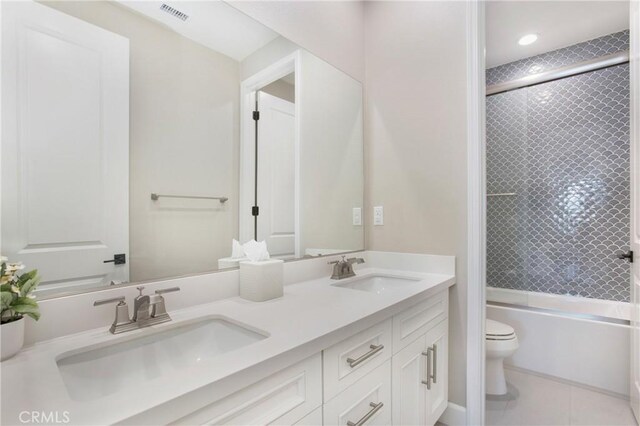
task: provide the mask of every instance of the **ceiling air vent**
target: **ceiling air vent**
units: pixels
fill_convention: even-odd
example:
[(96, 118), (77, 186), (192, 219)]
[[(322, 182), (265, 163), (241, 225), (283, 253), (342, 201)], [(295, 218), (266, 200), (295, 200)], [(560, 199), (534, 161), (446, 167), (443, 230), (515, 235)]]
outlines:
[(189, 17), (190, 16), (166, 4), (162, 4), (160, 8), (163, 11), (183, 21), (186, 21)]

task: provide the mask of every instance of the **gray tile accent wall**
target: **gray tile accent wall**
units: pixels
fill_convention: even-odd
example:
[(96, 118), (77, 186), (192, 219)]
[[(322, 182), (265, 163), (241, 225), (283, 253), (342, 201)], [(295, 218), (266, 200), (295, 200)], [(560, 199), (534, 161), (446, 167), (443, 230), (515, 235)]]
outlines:
[[(487, 210), (487, 282), (489, 286), (557, 294), (567, 294), (607, 300), (629, 301), (629, 264), (615, 258), (615, 253), (629, 249), (630, 197), (629, 154), (629, 66), (625, 64), (487, 97), (487, 193), (516, 193), (515, 196), (488, 197)], [(567, 64), (556, 55), (557, 51), (487, 70), (492, 82), (505, 81), (506, 75), (515, 76), (541, 59), (545, 67)], [(611, 52), (605, 46), (627, 46), (629, 33), (623, 32), (563, 49), (563, 58), (584, 59), (584, 52), (597, 45), (600, 50), (597, 56)], [(620, 39), (626, 34), (627, 41)]]
[(627, 30), (584, 42), (571, 46), (495, 67), (486, 71), (486, 83), (488, 86), (509, 81), (523, 77), (527, 75), (534, 74), (583, 61), (629, 49), (629, 31)]

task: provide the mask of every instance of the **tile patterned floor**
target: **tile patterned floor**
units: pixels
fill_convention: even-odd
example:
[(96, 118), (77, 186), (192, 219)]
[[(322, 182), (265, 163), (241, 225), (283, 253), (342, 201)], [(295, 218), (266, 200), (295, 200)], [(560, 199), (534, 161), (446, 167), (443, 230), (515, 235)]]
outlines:
[(506, 374), (510, 392), (504, 397), (488, 397), (486, 404), (486, 426), (522, 426), (575, 425), (610, 426), (616, 425), (637, 426), (627, 400), (622, 399), (569, 384), (518, 371), (507, 369)]

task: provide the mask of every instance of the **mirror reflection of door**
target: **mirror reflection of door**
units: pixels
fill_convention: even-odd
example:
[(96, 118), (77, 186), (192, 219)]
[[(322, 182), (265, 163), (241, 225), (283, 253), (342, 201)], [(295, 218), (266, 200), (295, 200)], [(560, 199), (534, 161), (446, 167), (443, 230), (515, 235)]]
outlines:
[(2, 34), (3, 38), (2, 65), (3, 98), (2, 141), (2, 254), (14, 261), (22, 261), (30, 268), (37, 268), (43, 278), (41, 288), (53, 291), (101, 285), (129, 280), (128, 189), (129, 159), (129, 42), (126, 38), (40, 4), (6, 2), (3, 6)]
[(257, 220), (257, 241), (265, 240), (271, 256), (282, 257), (292, 257), (296, 255), (295, 250), (295, 124), (294, 74), (291, 74), (261, 89), (258, 93), (258, 102), (260, 117), (258, 129), (257, 160), (258, 185), (256, 189), (259, 209)]

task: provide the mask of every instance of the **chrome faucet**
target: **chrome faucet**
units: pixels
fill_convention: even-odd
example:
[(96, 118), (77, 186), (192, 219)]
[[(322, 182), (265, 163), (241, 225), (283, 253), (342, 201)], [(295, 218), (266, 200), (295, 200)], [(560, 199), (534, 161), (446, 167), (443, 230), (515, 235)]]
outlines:
[(334, 279), (338, 280), (355, 276), (355, 273), (353, 269), (353, 264), (361, 264), (366, 262), (363, 258), (353, 258), (345, 259), (345, 256), (342, 256), (342, 260), (338, 260), (327, 263), (334, 265), (332, 274), (330, 279)]
[(180, 287), (174, 287), (155, 291), (155, 295), (142, 295), (143, 287), (136, 287), (140, 293), (134, 300), (134, 311), (133, 318), (129, 319), (129, 310), (124, 296), (113, 298), (95, 301), (94, 306), (117, 302), (115, 319), (109, 330), (112, 334), (116, 334), (170, 321), (171, 319), (166, 310), (164, 297), (161, 295), (165, 293), (179, 291)]

